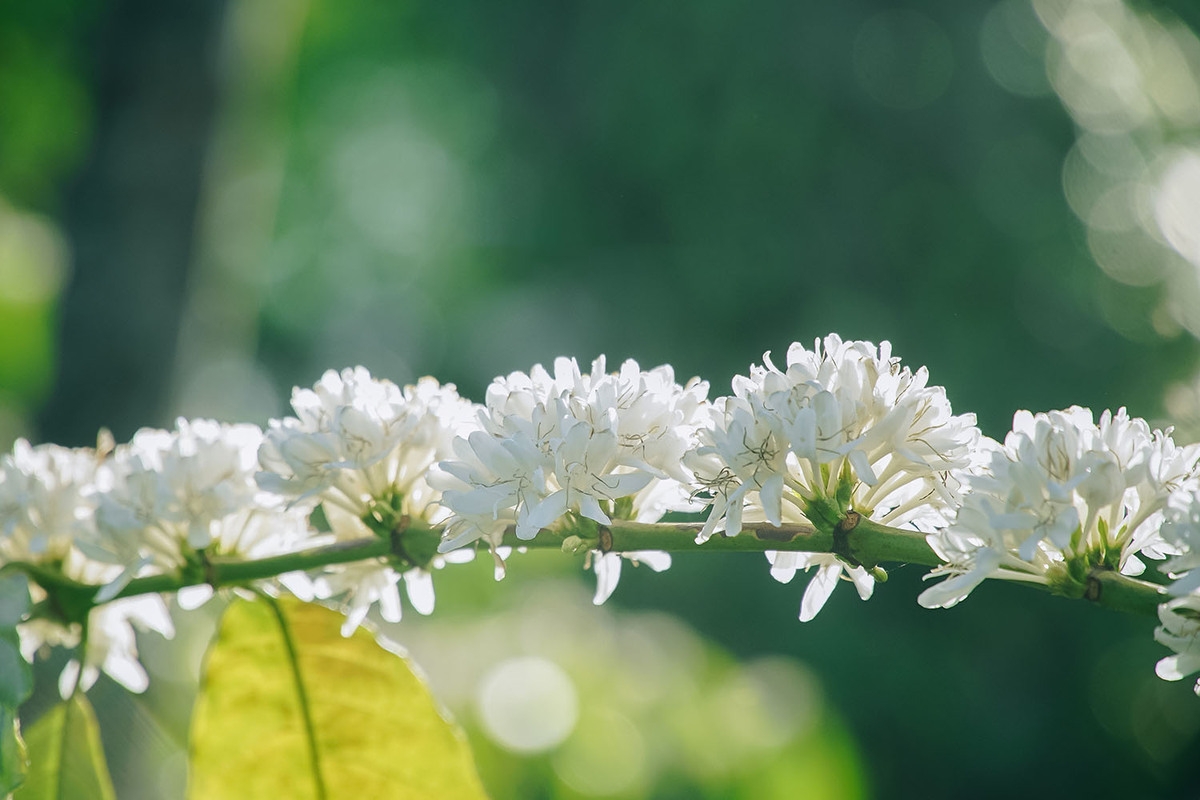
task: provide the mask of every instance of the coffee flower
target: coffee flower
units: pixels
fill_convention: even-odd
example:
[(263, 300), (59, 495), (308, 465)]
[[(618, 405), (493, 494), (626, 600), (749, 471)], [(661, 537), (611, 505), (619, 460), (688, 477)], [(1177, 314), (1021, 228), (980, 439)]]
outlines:
[(604, 553), (597, 550), (589, 552), (589, 560), (597, 578), (597, 586), (593, 599), (593, 605), (602, 605), (614, 592), (619, 582), (623, 561), (628, 560), (634, 567), (644, 565), (656, 572), (661, 572), (669, 568), (672, 562), (670, 554), (659, 551), (639, 551), (624, 553)]
[[(446, 517), (441, 494), (429, 478), (436, 462), (452, 455), (455, 437), (468, 434), (475, 426), (476, 407), (458, 396), (453, 386), (442, 386), (430, 377), (402, 389), (388, 381), (373, 378), (366, 369), (359, 367), (338, 372), (328, 371), (312, 389), (295, 389), (291, 402), (297, 416), (271, 422), (258, 456), (262, 471), (257, 475), (258, 486), (287, 498), (293, 507), (309, 510), (321, 506), (331, 540), (336, 542), (390, 535), (415, 518), (434, 525)], [(384, 560), (329, 567), (313, 586), (317, 598), (338, 601), (347, 614), (347, 635), (364, 619), (371, 606), (377, 604), (385, 621), (398, 621), (402, 613), (398, 585), (403, 580), (414, 608), (424, 614), (433, 609), (433, 594), (429, 570), (444, 563), (437, 559), (400, 570)]]
[(291, 402), (297, 416), (272, 421), (258, 456), (262, 470), (257, 479), (261, 487), (297, 501), (335, 505), (361, 518), (381, 504), (394, 505), (398, 512), (436, 522), (440, 494), (431, 488), (427, 478), (432, 465), (451, 454), (451, 441), (474, 427), (475, 406), (458, 396), (453, 385), (442, 386), (430, 377), (402, 389), (389, 381), (374, 379), (364, 367), (326, 372), (312, 389), (295, 388)]
[(180, 420), (173, 431), (142, 429), (129, 444), (118, 447), (102, 468), (103, 484), (98, 491), (97, 521), (104, 545), (110, 549), (118, 563), (130, 563), (140, 559), (157, 571), (170, 571), (183, 565), (194, 552), (205, 551), (210, 555), (261, 557), (295, 551), (311, 544), (304, 514), (285, 511), (282, 499), (261, 491), (256, 484), (257, 455), (262, 439), (261, 429), (249, 424), (228, 425), (209, 420)]
[(100, 458), (95, 450), (83, 448), (73, 449), (48, 444), (34, 447), (24, 440), (17, 440), (11, 453), (0, 458), (0, 561), (32, 561), (36, 563), (62, 562), (80, 557), (79, 543), (95, 541), (95, 477)]
[[(799, 520), (830, 528), (851, 511), (883, 524), (931, 531), (943, 524), (959, 500), (959, 472), (967, 468), (979, 434), (973, 414), (953, 415), (943, 387), (929, 386), (926, 368), (912, 372), (891, 355), (890, 343), (845, 342), (832, 333), (809, 350), (797, 342), (789, 348), (785, 370), (775, 366), (766, 353), (763, 366), (751, 366), (750, 374), (733, 379), (734, 395), (717, 400), (717, 424), (699, 432), (701, 447), (686, 460), (696, 475), (697, 490), (711, 497), (711, 511), (697, 539), (702, 542), (719, 531), (730, 537), (741, 532), (744, 515), (776, 525)], [(776, 578), (789, 581), (797, 569), (821, 569), (807, 591), (800, 618), (811, 619), (847, 570), (864, 598), (869, 597), (875, 580), (862, 567), (850, 567), (833, 555), (804, 555), (768, 552)]]
[[(174, 626), (165, 604), (157, 594), (115, 600), (94, 608), (88, 613), (86, 645), (81, 655), (77, 654), (66, 664), (59, 678), (58, 686), (62, 698), (68, 698), (76, 689), (86, 691), (95, 683), (101, 671), (129, 690), (140, 693), (148, 687), (148, 677), (138, 658), (135, 630), (156, 632), (168, 639), (174, 636)], [(77, 624), (66, 626), (47, 619), (36, 619), (17, 625), (22, 655), (31, 663), (39, 653), (52, 646), (78, 648), (83, 640), (82, 627)]]
[(1173, 556), (1161, 568), (1176, 581), (1168, 588), (1171, 594), (1177, 597), (1200, 591), (1200, 512), (1200, 493), (1178, 492), (1173, 494), (1166, 510), (1160, 532), (1163, 538), (1173, 550)]
[(455, 458), (440, 465), (447, 475), (444, 503), (452, 510), (442, 548), (444, 552), (480, 539), (496, 544), (510, 525), (519, 539), (529, 539), (570, 512), (604, 525), (610, 524), (619, 501), (639, 510), (640, 521), (657, 521), (667, 510), (696, 507), (685, 488), (692, 476), (681, 464), (708, 412), (707, 384), (697, 380), (678, 386), (669, 366), (643, 372), (635, 361), (627, 360), (616, 374), (605, 373), (605, 358), (594, 360), (590, 373), (582, 373), (574, 359), (557, 358), (553, 377), (538, 365), (528, 374), (518, 372), (496, 380), (488, 390), (481, 430), (456, 443)]
[[(1160, 627), (1155, 630), (1155, 640), (1175, 651), (1175, 655), (1161, 659), (1156, 666), (1156, 672), (1160, 678), (1170, 681), (1177, 681), (1189, 675), (1200, 671), (1200, 595), (1191, 595), (1170, 601), (1159, 606)], [(1200, 680), (1195, 687), (1196, 694), (1200, 695)]]
[[(568, 516), (590, 520), (600, 525), (612, 524), (614, 518), (654, 523), (669, 511), (699, 509), (690, 491), (691, 473), (683, 465), (684, 456), (695, 444), (696, 430), (709, 423), (711, 408), (706, 399), (708, 384), (695, 378), (683, 387), (675, 382), (673, 370), (665, 365), (644, 372), (634, 360), (626, 360), (617, 373), (607, 373), (605, 358), (600, 356), (584, 374), (574, 359), (557, 358), (552, 376), (538, 364), (528, 374), (517, 372), (498, 379), (488, 388), (485, 411), (480, 414), (482, 429), (455, 443), (455, 458), (442, 463), (445, 505), (452, 510), (440, 549), (445, 553), (481, 539), (495, 551), (510, 526), (519, 539), (529, 539)], [(622, 555), (595, 550), (588, 555), (598, 577), (596, 603), (603, 602), (618, 585)], [(665, 553), (640, 551), (623, 555), (657, 570), (668, 568), (671, 558)]]
[(951, 577), (923, 592), (918, 601), (926, 607), (949, 607), (963, 600), (975, 586), (988, 577), (1047, 584), (1080, 583), (1096, 566), (1136, 576), (1145, 569), (1140, 556), (1161, 559), (1180, 551), (1160, 535), (1164, 509), (1176, 499), (1196, 490), (1200, 447), (1179, 447), (1162, 431), (1152, 431), (1144, 420), (1129, 417), (1124, 409), (1103, 413), (1097, 425), (1088, 409), (1076, 407), (1037, 415), (1020, 410), (1003, 445), (989, 444), (980, 472), (968, 478), (970, 489), (951, 527), (929, 536), (929, 543), (948, 565), (934, 572)]
[[(845, 579), (852, 583), (863, 601), (870, 599), (875, 587), (875, 577), (862, 566), (848, 564), (834, 554), (781, 551), (767, 551), (766, 556), (771, 566), (770, 572), (773, 578), (782, 583), (791, 583), (797, 571), (817, 570), (806, 586), (802, 599), (798, 617), (801, 622), (811, 621), (821, 610), (841, 580)], [(784, 506), (783, 511), (785, 522), (802, 522), (806, 521), (794, 506)], [(747, 512), (754, 516), (760, 516), (752, 509)]]
[[(32, 446), (20, 439), (11, 453), (0, 459), (0, 563), (21, 562), (60, 571), (64, 577), (84, 584), (101, 585), (114, 581), (123, 571), (122, 565), (92, 558), (88, 553), (109, 555), (95, 526), (97, 495), (103, 452), (88, 448), (71, 449), (50, 445)], [(133, 626), (171, 637), (175, 631), (162, 598), (155, 594), (98, 605), (88, 613), (86, 647), (64, 667), (59, 684), (64, 697), (76, 688), (89, 689), (101, 670), (133, 692), (145, 690), (148, 676), (139, 663)], [(82, 625), (51, 618), (37, 618), (17, 623), (22, 655), (30, 662), (42, 651), (55, 644), (76, 648), (84, 641)], [(29, 590), (34, 603), (47, 599), (46, 590), (32, 582)]]

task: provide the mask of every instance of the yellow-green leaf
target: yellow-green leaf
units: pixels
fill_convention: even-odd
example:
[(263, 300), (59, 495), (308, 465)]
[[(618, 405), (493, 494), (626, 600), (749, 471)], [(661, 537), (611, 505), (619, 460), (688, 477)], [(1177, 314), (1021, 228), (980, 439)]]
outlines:
[(55, 707), (28, 729), (27, 740), (29, 767), (25, 781), (15, 793), (15, 800), (112, 800), (115, 796), (102, 749), (99, 730), (93, 710), (85, 695), (80, 692)]
[(401, 658), (383, 649), (363, 629), (346, 639), (340, 635), (342, 616), (319, 606), (291, 601), (242, 601), (232, 604), (223, 617), (217, 639), (208, 653), (203, 681), (192, 723), (188, 796), (190, 800), (227, 799), (352, 800), (381, 797), (477, 800), (485, 796), (463, 735), (440, 716), (429, 693)]

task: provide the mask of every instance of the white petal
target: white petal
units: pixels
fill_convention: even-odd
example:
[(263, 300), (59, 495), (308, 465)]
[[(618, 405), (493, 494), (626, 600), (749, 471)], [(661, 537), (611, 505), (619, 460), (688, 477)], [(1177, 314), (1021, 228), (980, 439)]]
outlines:
[(96, 666), (84, 664), (80, 672), (78, 689), (84, 691), (89, 690), (95, 683), (99, 676), (100, 670)]
[(735, 492), (736, 500), (733, 496), (726, 512), (725, 529), (726, 536), (735, 536), (739, 534), (742, 529), (742, 525), (744, 494), (744, 487)]
[(783, 523), (781, 518), (782, 510), (782, 495), (784, 480), (782, 475), (773, 475), (764, 482), (760, 492), (760, 501), (767, 520), (772, 525), (778, 527)]
[(567, 496), (565, 490), (558, 490), (531, 507), (527, 507), (523, 519), (519, 519), (516, 533), (518, 538), (527, 540), (535, 537), (538, 531), (550, 525), (567, 511)]
[(953, 576), (926, 589), (919, 595), (918, 600), (919, 605), (925, 608), (950, 608), (962, 601), (978, 584), (982, 582), (983, 576), (972, 572)]
[(580, 512), (582, 516), (595, 521), (603, 525), (610, 525), (612, 520), (608, 517), (600, 506), (596, 498), (587, 494), (580, 496)]
[(781, 583), (787, 584), (793, 579), (797, 571), (794, 567), (772, 567), (770, 571), (771, 576), (776, 580)]
[(858, 479), (868, 486), (875, 486), (877, 479), (865, 452), (856, 447), (849, 452), (848, 457)]
[(388, 574), (388, 583), (381, 588), (378, 600), (380, 615), (386, 622), (399, 622), (402, 618), (402, 606), (399, 594), (399, 588), (396, 582), (392, 582), (392, 578), (399, 578), (393, 574)]
[(602, 553), (593, 550), (594, 568), (597, 578), (597, 586), (593, 601), (594, 605), (601, 605), (610, 597), (618, 584), (622, 567), (620, 555), (613, 553)]
[(805, 622), (812, 620), (817, 615), (832, 593), (842, 572), (842, 564), (838, 562), (820, 568), (817, 573), (808, 584), (803, 598), (799, 616), (800, 621)]
[(291, 594), (304, 602), (312, 602), (316, 595), (314, 583), (307, 574), (298, 571), (281, 574), (277, 580)]
[(1161, 679), (1169, 681), (1177, 681), (1183, 678), (1187, 674), (1179, 669), (1179, 656), (1174, 655), (1161, 659), (1156, 665), (1156, 673)]
[(624, 553), (622, 556), (638, 564), (643, 564), (647, 566), (655, 572), (661, 572), (671, 567), (672, 561), (671, 554), (661, 551), (634, 551), (636, 552)]
[(443, 554), (442, 557), (447, 564), (460, 564), (473, 562), (476, 556), (476, 551), (472, 549), (462, 548)]
[(110, 677), (130, 691), (137, 693), (141, 693), (145, 691), (149, 683), (147, 674), (135, 657), (131, 656), (109, 657), (105, 662), (104, 670)]
[(433, 581), (430, 573), (422, 569), (408, 570), (404, 575), (404, 581), (408, 598), (414, 609), (423, 616), (428, 616), (434, 610), (435, 600)]
[(497, 547), (491, 552), (494, 560), (494, 580), (498, 582), (504, 578), (506, 574), (506, 559), (511, 553), (511, 548), (503, 547)]
[(144, 566), (150, 563), (152, 559), (148, 557), (142, 557), (136, 563), (129, 566), (116, 578), (99, 589), (94, 598), (95, 603), (102, 604), (114, 599), (128, 584)]
[(1127, 576), (1138, 576), (1144, 573), (1146, 568), (1144, 563), (1135, 555), (1129, 555), (1125, 563), (1120, 570), (1121, 574)]
[(192, 610), (202, 607), (213, 595), (213, 587), (207, 584), (202, 584), (180, 588), (176, 595), (177, 602), (180, 608), (186, 610)]
[(71, 659), (64, 667), (59, 677), (58, 686), (60, 695), (64, 700), (69, 698), (77, 686), (80, 670), (80, 662), (76, 659)]
[(365, 618), (369, 609), (369, 603), (356, 603), (348, 610), (346, 620), (343, 624), (340, 632), (343, 637), (350, 637), (360, 625)]
[(847, 570), (852, 581), (855, 585), (861, 599), (865, 601), (872, 596), (875, 585), (875, 579), (863, 567), (854, 567)]

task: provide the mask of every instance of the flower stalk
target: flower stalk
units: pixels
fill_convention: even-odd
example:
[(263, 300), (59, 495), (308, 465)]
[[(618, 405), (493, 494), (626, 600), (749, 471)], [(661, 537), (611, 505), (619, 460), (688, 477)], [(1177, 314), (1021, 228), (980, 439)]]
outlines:
[[(249, 560), (218, 556), (205, 557), (204, 579), (193, 570), (136, 578), (128, 582), (112, 599), (176, 592), (190, 586), (206, 584), (216, 589), (247, 586), (294, 572), (305, 572), (335, 565), (382, 559), (405, 559), (413, 553), (433, 553), (442, 537), (440, 528), (415, 520), (396, 537), (367, 537), (294, 553)], [(603, 527), (607, 551), (619, 553), (647, 550), (714, 553), (784, 551), (789, 552), (839, 554), (837, 535), (806, 523), (745, 523), (737, 536), (715, 535), (700, 545), (694, 541), (704, 522), (644, 523), (620, 520)], [(849, 556), (869, 569), (884, 564), (910, 564), (931, 567), (943, 565), (922, 534), (881, 524), (860, 516), (858, 523), (844, 534)], [(1093, 602), (1105, 608), (1151, 616), (1168, 597), (1164, 587), (1098, 567), (1090, 573), (1083, 592), (1053, 593)], [(101, 586), (81, 583), (43, 565), (11, 561), (3, 569), (22, 571), (48, 591), (55, 602), (44, 611), (75, 621), (85, 618)], [(503, 546), (562, 550), (567, 539), (582, 532), (576, 529), (543, 529), (531, 540), (518, 539), (514, 524), (504, 532)], [(598, 548), (600, 543), (584, 540), (585, 544)], [(1046, 585), (1025, 583), (1047, 590)]]

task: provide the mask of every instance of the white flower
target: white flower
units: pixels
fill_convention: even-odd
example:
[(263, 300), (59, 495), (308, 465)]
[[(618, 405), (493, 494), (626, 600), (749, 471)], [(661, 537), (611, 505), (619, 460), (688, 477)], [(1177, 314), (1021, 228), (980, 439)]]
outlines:
[(949, 574), (954, 577), (923, 592), (918, 601), (925, 607), (952, 607), (981, 582), (990, 577), (1046, 583), (1065, 571), (1074, 580), (1096, 566), (1116, 570), (1128, 575), (1140, 574), (1144, 567), (1139, 554), (1158, 559), (1179, 552), (1159, 534), (1164, 510), (1179, 493), (1193, 493), (1197, 486), (1196, 470), (1200, 447), (1177, 447), (1166, 433), (1151, 430), (1144, 420), (1129, 417), (1124, 410), (1103, 413), (1097, 425), (1088, 409), (1076, 408), (1036, 415), (1020, 410), (1003, 446), (993, 443), (986, 448), (984, 466), (968, 479), (970, 488), (952, 526), (929, 537), (930, 545), (948, 564), (931, 574)]
[[(32, 447), (23, 440), (17, 442), (12, 453), (0, 458), (0, 563), (14, 561), (37, 563), (60, 569), (65, 577), (86, 584), (99, 585), (111, 582), (122, 572), (121, 564), (92, 559), (89, 554), (108, 552), (96, 544), (101, 540), (95, 525), (97, 484), (103, 482), (102, 454), (91, 448), (70, 449), (51, 445)], [(98, 605), (89, 612), (87, 642), (82, 654), (68, 663), (59, 681), (65, 698), (78, 682), (84, 690), (92, 685), (101, 670), (132, 691), (142, 692), (147, 686), (147, 675), (139, 663), (132, 624), (143, 630), (154, 630), (169, 638), (175, 633), (165, 603), (155, 594)], [(17, 624), (23, 656), (31, 663), (38, 651), (53, 644), (79, 648), (82, 638), (82, 626), (37, 617)], [(30, 583), (31, 598), (38, 603), (47, 597), (43, 587)]]
[(889, 343), (845, 342), (832, 333), (809, 350), (796, 342), (788, 349), (787, 371), (780, 371), (765, 354), (763, 367), (752, 366), (750, 374), (733, 379), (734, 396), (718, 400), (719, 424), (699, 433), (702, 445), (689, 462), (696, 467), (699, 486), (714, 496), (713, 506), (699, 542), (720, 530), (731, 536), (740, 532), (742, 507), (749, 502), (761, 509), (768, 523), (781, 524), (784, 500), (804, 512), (812, 500), (836, 498), (840, 485), (850, 483), (850, 508), (889, 526), (925, 520), (931, 523), (954, 508), (959, 493), (955, 471), (966, 468), (979, 434), (972, 414), (953, 416), (943, 388), (927, 386), (928, 374), (923, 367), (914, 374), (892, 357)]
[(452, 455), (451, 443), (457, 435), (465, 435), (474, 425), (475, 406), (459, 397), (452, 385), (442, 386), (429, 377), (403, 389), (388, 381), (372, 378), (366, 369), (359, 367), (338, 372), (328, 371), (311, 390), (295, 388), (291, 402), (298, 417), (272, 421), (258, 456), (262, 469), (257, 481), (264, 488), (295, 500), (338, 505), (359, 517), (370, 512), (374, 504), (400, 501), (402, 513), (437, 522), (439, 495), (428, 483), (429, 471), (437, 461)]
[(67, 560), (80, 541), (95, 540), (94, 510), (94, 483), (98, 459), (96, 451), (91, 449), (72, 449), (51, 445), (30, 446), (26, 440), (17, 440), (12, 453), (0, 458), (0, 561), (30, 560), (44, 563)]
[[(913, 373), (892, 356), (889, 343), (845, 342), (832, 333), (809, 350), (796, 342), (788, 350), (786, 371), (776, 367), (766, 353), (763, 366), (751, 366), (750, 374), (733, 379), (734, 396), (717, 399), (717, 424), (698, 433), (702, 446), (685, 460), (696, 475), (697, 490), (712, 497), (711, 511), (696, 541), (702, 542), (721, 530), (729, 537), (741, 532), (744, 517), (772, 523), (797, 522), (831, 525), (828, 513), (843, 516), (851, 510), (879, 523), (929, 532), (944, 524), (958, 503), (961, 472), (969, 467), (979, 435), (973, 414), (954, 416), (942, 388), (929, 385), (925, 368)], [(873, 592), (874, 578), (863, 567), (847, 565), (835, 555), (767, 552), (775, 578), (787, 583), (798, 569), (820, 568), (805, 593), (800, 619), (812, 619), (844, 573), (854, 582), (864, 600)]]
[(1164, 513), (1164, 518), (1160, 531), (1163, 538), (1174, 548), (1176, 555), (1165, 563), (1161, 568), (1176, 580), (1168, 589), (1173, 596), (1182, 596), (1200, 590), (1200, 513), (1200, 494), (1179, 492), (1172, 495), (1172, 501)]
[(443, 553), (481, 538), (494, 547), (510, 525), (520, 539), (529, 539), (567, 514), (574, 513), (603, 525), (611, 524), (617, 502), (628, 498), (639, 516), (656, 514), (655, 521), (668, 510), (696, 508), (686, 488), (692, 477), (681, 462), (693, 445), (696, 430), (708, 420), (707, 384), (695, 379), (685, 387), (677, 385), (669, 366), (643, 372), (633, 360), (626, 361), (616, 374), (605, 373), (605, 358), (595, 359), (590, 373), (582, 373), (574, 359), (557, 358), (553, 378), (538, 364), (527, 374), (517, 372), (493, 382), (487, 393), (486, 409), (480, 416), (482, 429), (455, 443), (455, 458), (441, 462), (444, 504), (452, 510), (441, 549)]
[[(1155, 640), (1175, 651), (1174, 655), (1162, 659), (1157, 663), (1156, 672), (1161, 679), (1175, 682), (1186, 676), (1200, 671), (1200, 596), (1190, 595), (1159, 605), (1160, 626), (1155, 631)], [(1200, 696), (1200, 682), (1196, 683), (1195, 691)]]
[[(284, 499), (259, 489), (255, 481), (262, 432), (254, 425), (227, 425), (208, 420), (178, 420), (173, 431), (142, 429), (128, 445), (119, 446), (98, 472), (97, 537), (88, 554), (125, 566), (120, 577), (109, 584), (97, 597), (100, 602), (111, 598), (134, 576), (147, 571), (170, 572), (185, 566), (201, 549), (211, 555), (259, 558), (302, 550), (322, 542), (308, 527), (305, 508), (288, 508)], [(202, 589), (184, 594), (188, 607), (207, 593)]]
[(190, 421), (180, 418), (174, 431), (143, 429), (137, 432), (129, 444), (118, 447), (105, 467), (107, 484), (99, 496), (98, 523), (118, 555), (152, 552), (156, 561), (168, 568), (182, 563), (181, 545), (196, 550), (208, 547), (219, 533), (222, 520), (252, 505), (258, 490), (254, 481), (257, 450), (263, 434), (253, 425), (225, 425), (209, 420)]
[(797, 570), (817, 567), (817, 572), (809, 582), (804, 592), (799, 615), (800, 621), (810, 621), (819, 613), (844, 574), (853, 582), (862, 600), (868, 600), (873, 594), (875, 579), (862, 567), (850, 567), (834, 555), (821, 553), (781, 552), (770, 552), (768, 558), (772, 565), (771, 573), (774, 578), (782, 583), (789, 583)]
[[(403, 612), (398, 585), (403, 582), (409, 602), (418, 613), (428, 616), (434, 608), (433, 570), (442, 568), (449, 563), (464, 563), (473, 560), (474, 551), (466, 550), (444, 555), (435, 555), (425, 567), (414, 567), (401, 571), (382, 558), (329, 566), (313, 579), (311, 586), (312, 596), (339, 608), (348, 617), (342, 629), (343, 635), (348, 636), (364, 621), (373, 605), (378, 605), (381, 618), (388, 622), (399, 622)], [(334, 541), (351, 541), (364, 539), (373, 535), (364, 521), (333, 505), (325, 511)]]
[[(334, 541), (353, 541), (381, 534), (366, 525), (366, 518), (391, 528), (407, 516), (436, 524), (446, 516), (441, 493), (430, 479), (437, 461), (452, 455), (456, 436), (467, 435), (476, 425), (476, 406), (459, 397), (452, 385), (441, 386), (430, 377), (402, 389), (389, 381), (372, 378), (366, 369), (359, 367), (338, 372), (328, 371), (312, 389), (294, 389), (292, 403), (297, 417), (272, 421), (258, 455), (263, 471), (256, 477), (260, 486), (289, 498), (294, 507), (307, 509), (321, 504)], [(445, 560), (436, 557), (428, 566), (397, 571), (387, 559), (328, 567), (311, 585), (314, 597), (339, 604), (348, 615), (343, 631), (348, 636), (365, 618), (372, 605), (378, 605), (383, 619), (398, 622), (402, 613), (398, 585), (403, 578), (411, 604), (422, 614), (433, 609), (433, 592), (429, 569), (441, 567)]]
[(672, 563), (670, 553), (658, 551), (640, 551), (621, 553), (612, 552), (606, 553), (597, 550), (589, 551), (589, 559), (597, 577), (597, 586), (593, 601), (593, 605), (601, 605), (611, 596), (619, 582), (623, 560), (628, 560), (635, 566), (644, 564), (655, 572), (661, 572), (669, 568)]
[[(140, 693), (148, 687), (148, 677), (138, 658), (134, 629), (157, 632), (166, 638), (173, 638), (174, 628), (163, 599), (156, 595), (144, 595), (114, 601), (94, 608), (89, 614), (87, 643), (79, 676), (79, 687), (85, 691), (94, 683), (100, 670), (131, 691)], [(60, 676), (59, 689), (64, 698), (69, 696), (70, 685), (74, 683), (74, 671), (79, 662), (72, 660)]]
[(539, 488), (545, 484), (542, 454), (528, 440), (513, 438), (501, 439), (482, 431), (474, 431), (465, 439), (458, 439), (453, 443), (456, 460), (440, 462), (441, 473), (433, 477), (437, 486), (444, 489), (442, 502), (453, 512), (445, 524), (443, 541), (438, 549), (446, 553), (482, 538), (495, 548), (509, 525), (519, 524), (523, 531), (527, 529), (530, 510), (540, 503)]
[[(158, 595), (143, 595), (113, 601), (94, 607), (88, 614), (88, 633), (81, 659), (78, 654), (69, 661), (60, 675), (59, 683), (60, 693), (66, 699), (78, 684), (81, 690), (91, 688), (101, 670), (131, 691), (143, 692), (148, 684), (148, 678), (138, 659), (134, 628), (145, 631), (155, 631), (167, 638), (173, 638), (174, 627), (163, 599)], [(67, 626), (47, 618), (34, 618), (17, 625), (22, 654), (31, 664), (38, 653), (51, 646), (79, 647), (83, 639), (81, 626), (77, 624)], [(36, 602), (46, 597), (45, 592), (39, 586), (31, 585), (31, 594)], [(70, 576), (88, 582), (96, 582), (97, 571)]]
[[(846, 579), (853, 583), (861, 599), (865, 601), (871, 598), (875, 584), (875, 577), (863, 566), (851, 566), (836, 555), (828, 553), (811, 553), (788, 551), (768, 551), (764, 554), (771, 565), (770, 574), (781, 583), (790, 583), (798, 570), (810, 571), (815, 568), (816, 572), (806, 585), (799, 612), (799, 620), (805, 622), (810, 621), (817, 616), (841, 580)], [(794, 505), (783, 506), (783, 521), (789, 523), (805, 522), (804, 517)], [(750, 505), (746, 512), (751, 519), (762, 520), (762, 510)]]

